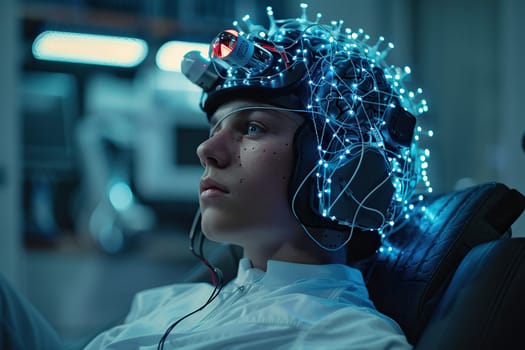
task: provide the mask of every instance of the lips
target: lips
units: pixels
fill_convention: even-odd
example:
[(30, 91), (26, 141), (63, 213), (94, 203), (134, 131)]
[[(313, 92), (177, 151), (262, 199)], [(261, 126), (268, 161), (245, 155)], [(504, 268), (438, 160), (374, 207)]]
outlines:
[(229, 193), (229, 190), (223, 185), (210, 178), (202, 178), (201, 182), (200, 183), (200, 194), (207, 193)]

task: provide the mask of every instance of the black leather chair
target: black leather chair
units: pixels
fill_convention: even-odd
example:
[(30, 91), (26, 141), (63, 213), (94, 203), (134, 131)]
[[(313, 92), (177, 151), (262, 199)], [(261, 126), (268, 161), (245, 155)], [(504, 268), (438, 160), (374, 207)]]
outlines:
[[(423, 200), (415, 203), (414, 213), (405, 225), (389, 238), (396, 253), (377, 254), (357, 265), (364, 274), (371, 298), (379, 310), (396, 320), (402, 327), (411, 343), (418, 349), (513, 349), (520, 343), (520, 328), (525, 325), (525, 238), (511, 238), (511, 225), (521, 214), (525, 206), (525, 197), (518, 192), (500, 183), (488, 183), (461, 191), (429, 196)], [(424, 205), (425, 211), (418, 210)]]
[[(372, 300), (378, 309), (398, 322), (415, 348), (424, 350), (443, 349), (525, 349), (521, 328), (525, 326), (525, 238), (512, 238), (511, 226), (525, 209), (525, 197), (517, 191), (499, 183), (488, 183), (459, 191), (431, 195), (415, 202), (410, 219), (402, 222), (400, 228), (389, 237), (393, 250), (374, 255), (351, 264), (362, 270)], [(223, 270), (226, 279), (231, 279), (235, 275), (239, 252), (236, 248), (225, 246), (213, 253), (209, 260)], [(191, 275), (190, 280), (202, 280), (207, 273), (205, 269), (198, 267)], [(363, 241), (353, 246), (375, 247), (375, 241)], [(368, 254), (364, 251), (350, 251), (354, 261), (356, 256)]]

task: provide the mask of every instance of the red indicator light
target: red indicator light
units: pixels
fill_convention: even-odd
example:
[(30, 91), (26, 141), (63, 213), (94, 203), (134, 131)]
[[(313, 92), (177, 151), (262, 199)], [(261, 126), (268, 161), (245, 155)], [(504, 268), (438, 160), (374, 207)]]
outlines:
[(223, 59), (229, 56), (234, 50), (237, 45), (238, 41), (238, 33), (234, 30), (226, 30), (218, 35), (215, 39), (212, 44), (212, 53), (213, 57), (217, 57), (218, 58)]

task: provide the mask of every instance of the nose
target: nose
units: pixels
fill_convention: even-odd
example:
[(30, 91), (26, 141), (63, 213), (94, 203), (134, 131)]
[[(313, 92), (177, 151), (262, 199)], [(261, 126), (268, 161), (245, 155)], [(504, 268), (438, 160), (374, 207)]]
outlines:
[(232, 139), (225, 130), (222, 130), (217, 132), (198, 146), (196, 152), (201, 164), (204, 168), (209, 167), (222, 168), (227, 167), (231, 159), (230, 155), (231, 151), (230, 146), (228, 142)]

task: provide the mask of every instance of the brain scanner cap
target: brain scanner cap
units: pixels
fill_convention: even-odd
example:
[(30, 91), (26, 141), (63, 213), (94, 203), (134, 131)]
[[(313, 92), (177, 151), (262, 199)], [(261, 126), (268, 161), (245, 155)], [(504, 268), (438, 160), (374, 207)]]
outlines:
[[(385, 234), (392, 228), (394, 221), (409, 214), (410, 203), (417, 190), (432, 192), (427, 174), (429, 151), (418, 146), (423, 130), (417, 124), (418, 117), (428, 110), (427, 103), (421, 96), (422, 90), (411, 91), (404, 85), (411, 69), (386, 64), (385, 58), (394, 46), (381, 37), (373, 43), (362, 29), (353, 30), (343, 27), (343, 21), (333, 21), (327, 24), (322, 24), (320, 14), (313, 20), (307, 19), (307, 5), (301, 4), (301, 17), (276, 20), (271, 7), (267, 8), (269, 28), (251, 23), (249, 16), (218, 34), (211, 42), (208, 57), (203, 57), (197, 50), (186, 53), (181, 68), (184, 75), (203, 90), (201, 106), (209, 118), (225, 102), (235, 99), (245, 99), (267, 103), (303, 114), (308, 122), (308, 137), (296, 134), (297, 162), (291, 185), (290, 197), (293, 211), (305, 225), (312, 227), (356, 227), (362, 230), (372, 230)], [(310, 149), (301, 140), (307, 138), (316, 140)]]

